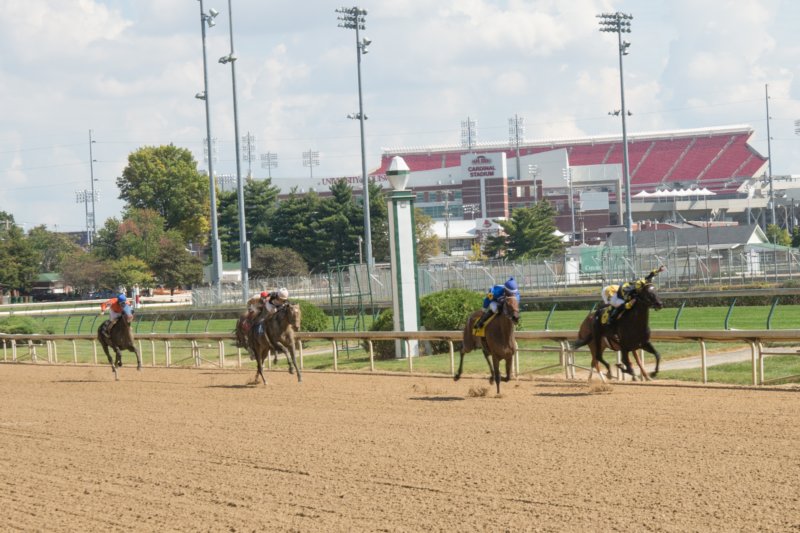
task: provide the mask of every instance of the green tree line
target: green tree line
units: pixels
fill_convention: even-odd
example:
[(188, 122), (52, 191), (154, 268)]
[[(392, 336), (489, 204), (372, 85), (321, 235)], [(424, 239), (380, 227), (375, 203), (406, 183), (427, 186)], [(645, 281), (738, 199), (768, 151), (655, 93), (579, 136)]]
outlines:
[[(203, 264), (210, 263), (210, 200), (208, 176), (200, 172), (190, 150), (171, 145), (142, 147), (129, 155), (127, 165), (116, 181), (124, 207), (118, 216), (107, 218), (88, 249), (81, 248), (66, 235), (50, 231), (44, 226), (37, 226), (25, 234), (8, 213), (0, 212), (0, 289), (29, 289), (39, 273), (56, 272), (79, 293), (101, 288), (162, 285), (172, 289), (201, 282)], [(251, 278), (320, 273), (332, 265), (366, 261), (358, 239), (364, 234), (362, 201), (345, 179), (333, 182), (327, 194), (312, 192), (300, 194), (296, 188), (279, 201), (279, 189), (269, 180), (246, 179), (243, 188), (246, 235), (251, 247)], [(531, 207), (515, 209), (510, 220), (497, 221), (505, 232), (490, 238), (472, 255), (516, 259), (536, 256), (545, 257), (563, 252), (563, 245), (555, 234), (554, 210), (545, 200)], [(234, 262), (241, 260), (237, 191), (217, 191), (218, 233), (223, 261)], [(379, 185), (370, 181), (369, 190), (373, 257), (378, 262), (389, 262), (387, 198)], [(441, 246), (433, 230), (433, 220), (418, 209), (415, 215), (418, 261), (422, 263), (439, 254)]]

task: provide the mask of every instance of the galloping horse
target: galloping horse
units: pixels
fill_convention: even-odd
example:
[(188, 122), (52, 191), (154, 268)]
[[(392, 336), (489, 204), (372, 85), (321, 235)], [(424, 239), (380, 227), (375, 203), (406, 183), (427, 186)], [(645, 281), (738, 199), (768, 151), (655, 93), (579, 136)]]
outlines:
[(469, 316), (464, 330), (458, 371), (454, 377), (456, 381), (460, 379), (463, 369), (464, 354), (474, 350), (479, 342), (490, 370), (490, 383), (496, 383), (497, 394), (500, 394), (500, 361), (505, 359), (506, 376), (503, 381), (510, 381), (512, 359), (515, 349), (514, 329), (520, 318), (519, 311), (519, 303), (511, 291), (506, 290), (501, 310), (485, 327), (485, 335), (479, 337), (473, 334), (473, 325), (482, 315), (482, 311), (476, 311)]
[(266, 311), (262, 312), (254, 322), (248, 334), (249, 345), (255, 355), (257, 366), (256, 383), (260, 377), (265, 385), (266, 381), (263, 372), (264, 362), (271, 350), (276, 353), (280, 351), (286, 354), (289, 365), (289, 372), (297, 374), (298, 382), (302, 382), (302, 376), (296, 360), (295, 349), (296, 345), (295, 332), (301, 328), (301, 312), (299, 304), (285, 304), (273, 314), (268, 316)]
[(242, 312), (237, 320), (235, 328), (236, 340), (235, 346), (246, 349), (250, 353), (251, 359), (255, 359), (255, 354), (250, 346), (249, 339), (249, 332), (253, 324), (257, 318), (264, 310), (264, 301), (258, 296), (249, 299), (247, 303), (247, 311)]
[[(111, 330), (107, 338), (103, 331), (105, 322), (98, 327), (97, 337), (111, 365), (116, 380), (120, 380), (119, 379), (116, 367), (122, 367), (121, 350), (133, 351), (137, 359), (137, 370), (140, 371), (142, 366), (141, 356), (135, 342), (133, 334), (130, 325), (133, 319), (133, 315), (124, 315), (117, 320)], [(113, 349), (116, 355), (116, 361), (112, 360), (109, 350), (109, 346)]]
[[(661, 355), (650, 342), (649, 313), (650, 308), (658, 310), (664, 306), (657, 294), (655, 287), (652, 283), (647, 283), (635, 292), (636, 303), (631, 309), (627, 310), (610, 325), (600, 323), (606, 307), (590, 313), (581, 324), (578, 335), (578, 340), (571, 343), (571, 347), (575, 349), (588, 344), (592, 357), (592, 368), (604, 379), (599, 367), (600, 362), (606, 367), (606, 377), (611, 378), (610, 366), (603, 358), (603, 353), (606, 347), (622, 352), (624, 366), (620, 366), (623, 372), (635, 377), (630, 360), (631, 351), (645, 381), (658, 375)], [(639, 348), (655, 355), (656, 367), (652, 374), (648, 374), (638, 352)]]

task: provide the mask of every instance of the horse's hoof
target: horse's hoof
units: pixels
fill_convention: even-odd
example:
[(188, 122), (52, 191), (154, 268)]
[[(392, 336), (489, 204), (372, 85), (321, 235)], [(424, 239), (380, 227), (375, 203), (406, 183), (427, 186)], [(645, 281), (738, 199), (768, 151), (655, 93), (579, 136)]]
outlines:
[(121, 367), (123, 366), (122, 361), (117, 361), (116, 364), (117, 367)]
[(459, 381), (461, 376), (460, 374), (457, 374), (453, 376), (454, 381)]

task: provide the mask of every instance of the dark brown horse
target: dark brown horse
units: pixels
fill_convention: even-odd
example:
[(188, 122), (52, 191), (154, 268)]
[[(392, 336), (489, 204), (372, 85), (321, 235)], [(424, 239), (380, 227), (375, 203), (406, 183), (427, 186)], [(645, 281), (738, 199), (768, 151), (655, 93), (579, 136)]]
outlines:
[[(648, 380), (659, 373), (660, 355), (650, 341), (649, 314), (650, 307), (658, 311), (664, 306), (657, 294), (655, 287), (652, 283), (647, 283), (635, 292), (636, 304), (630, 309), (625, 311), (610, 325), (601, 323), (601, 318), (608, 308), (604, 307), (590, 313), (581, 324), (578, 335), (578, 340), (571, 343), (572, 350), (588, 344), (592, 357), (592, 369), (604, 379), (599, 366), (600, 362), (606, 367), (606, 377), (611, 378), (610, 364), (602, 357), (606, 347), (622, 353), (623, 364), (619, 369), (635, 378), (629, 355), (632, 352), (643, 379)], [(653, 354), (656, 360), (655, 370), (649, 375), (645, 369), (638, 351), (640, 349)]]
[[(135, 353), (137, 360), (137, 370), (140, 371), (142, 366), (141, 356), (137, 347), (130, 324), (133, 319), (133, 315), (123, 315), (115, 323), (107, 337), (104, 331), (107, 321), (100, 325), (97, 332), (97, 338), (101, 345), (106, 355), (111, 366), (116, 380), (119, 379), (117, 368), (122, 366), (122, 359), (121, 350), (127, 350)], [(109, 350), (110, 346), (116, 354), (116, 361), (112, 360)]]
[(263, 300), (259, 297), (254, 297), (247, 301), (248, 310), (240, 314), (237, 320), (235, 328), (236, 341), (235, 345), (240, 348), (245, 348), (250, 355), (251, 359), (255, 359), (255, 354), (250, 346), (249, 339), (249, 332), (253, 324), (258, 317), (264, 310), (264, 305)]
[(479, 310), (469, 316), (464, 330), (458, 371), (454, 377), (456, 381), (460, 379), (463, 369), (464, 354), (473, 350), (480, 344), (490, 370), (490, 383), (496, 383), (497, 394), (500, 394), (500, 361), (505, 359), (506, 376), (504, 380), (509, 381), (513, 362), (512, 360), (516, 347), (514, 335), (514, 330), (520, 319), (519, 310), (519, 303), (514, 295), (509, 291), (507, 291), (499, 313), (485, 325), (485, 336), (474, 336), (473, 327), (483, 313)]
[(249, 332), (248, 338), (250, 347), (255, 355), (257, 366), (256, 383), (260, 377), (265, 385), (266, 381), (263, 371), (264, 362), (272, 350), (275, 354), (279, 351), (286, 354), (289, 365), (289, 372), (297, 374), (298, 382), (302, 382), (301, 372), (297, 363), (295, 350), (297, 342), (294, 334), (301, 329), (301, 312), (299, 304), (285, 304), (274, 313), (270, 315), (265, 311), (257, 318)]

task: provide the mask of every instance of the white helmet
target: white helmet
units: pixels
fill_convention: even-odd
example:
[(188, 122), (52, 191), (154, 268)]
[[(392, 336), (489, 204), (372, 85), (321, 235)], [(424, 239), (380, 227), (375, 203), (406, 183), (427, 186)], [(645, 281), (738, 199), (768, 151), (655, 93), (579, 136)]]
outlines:
[(289, 296), (289, 293), (287, 288), (283, 287), (278, 290), (278, 297), (284, 300), (288, 300)]

